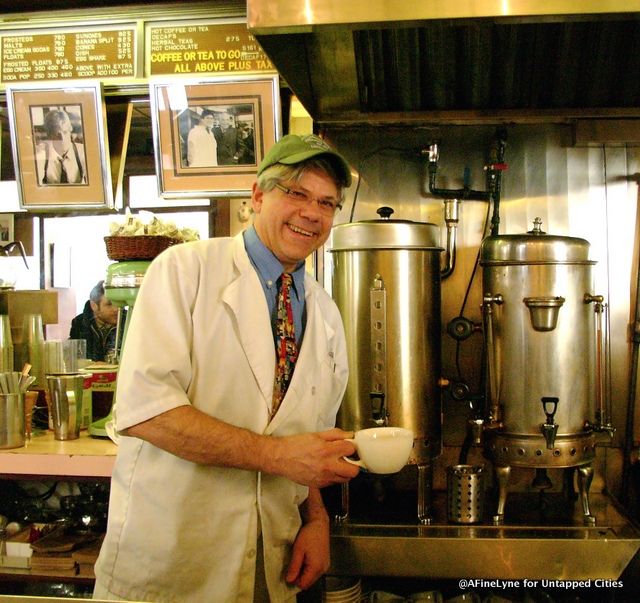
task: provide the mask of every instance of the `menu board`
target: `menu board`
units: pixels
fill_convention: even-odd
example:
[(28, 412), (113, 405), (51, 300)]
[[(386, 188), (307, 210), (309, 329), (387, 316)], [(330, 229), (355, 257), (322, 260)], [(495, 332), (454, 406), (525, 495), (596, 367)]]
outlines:
[(256, 72), (275, 71), (274, 67), (254, 37), (247, 30), (246, 23), (216, 24), (212, 23), (192, 22), (174, 26), (158, 25), (149, 25), (147, 32), (147, 75), (191, 74), (196, 76), (215, 73)]
[(45, 33), (38, 31), (22, 31), (18, 33), (0, 34), (0, 83), (7, 84), (51, 80), (78, 79), (94, 78), (98, 79), (121, 78), (133, 78), (135, 74), (136, 40), (135, 25), (120, 27), (114, 27), (53, 30)]

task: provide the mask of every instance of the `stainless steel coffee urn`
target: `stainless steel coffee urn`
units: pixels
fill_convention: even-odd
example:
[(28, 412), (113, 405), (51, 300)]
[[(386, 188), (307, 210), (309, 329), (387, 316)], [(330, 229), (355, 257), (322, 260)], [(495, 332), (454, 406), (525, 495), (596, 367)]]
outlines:
[(387, 218), (339, 225), (333, 229), (331, 250), (333, 262), (332, 294), (340, 310), (345, 327), (350, 375), (346, 393), (338, 415), (337, 425), (349, 431), (389, 424), (411, 429), (415, 436), (413, 451), (408, 463), (418, 465), (420, 481), (418, 514), (422, 522), (427, 523), (426, 481), (431, 479), (431, 459), (441, 453), (441, 394), (438, 382), (441, 374), (440, 252), (438, 228), (435, 224), (389, 219), (390, 211), (381, 208), (378, 213)]
[(541, 220), (535, 219), (533, 230), (524, 234), (488, 236), (482, 243), (480, 262), (483, 268), (483, 318), (485, 338), (488, 414), (485, 432), (485, 453), (495, 466), (499, 490), (497, 511), (492, 521), (503, 524), (509, 474), (512, 466), (536, 468), (538, 481), (547, 481), (546, 468), (563, 468), (568, 470), (568, 483), (572, 483), (575, 468), (578, 472), (578, 484), (585, 523), (594, 523), (589, 510), (588, 491), (593, 475), (592, 463), (595, 455), (596, 431), (609, 430), (603, 393), (604, 349), (602, 342), (604, 305), (602, 296), (595, 295), (592, 270), (595, 263), (589, 259), (589, 243), (584, 239), (545, 234), (541, 228)]

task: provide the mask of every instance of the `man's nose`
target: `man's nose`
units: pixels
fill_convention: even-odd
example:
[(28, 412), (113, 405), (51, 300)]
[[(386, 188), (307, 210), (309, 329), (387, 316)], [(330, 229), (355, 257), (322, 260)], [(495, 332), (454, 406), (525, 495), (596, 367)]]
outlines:
[(307, 202), (302, 205), (300, 214), (308, 219), (312, 219), (318, 221), (322, 219), (323, 213), (320, 207), (318, 200), (314, 198), (310, 198)]

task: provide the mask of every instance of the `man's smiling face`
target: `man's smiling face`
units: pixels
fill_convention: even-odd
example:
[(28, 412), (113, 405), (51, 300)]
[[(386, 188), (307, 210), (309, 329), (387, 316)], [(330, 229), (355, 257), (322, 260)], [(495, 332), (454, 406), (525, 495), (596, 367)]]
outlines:
[(333, 180), (323, 171), (316, 169), (306, 170), (298, 182), (282, 182), (287, 187), (302, 192), (315, 200), (308, 203), (301, 203), (293, 200), (284, 192), (277, 188), (265, 193), (254, 184), (252, 203), (255, 214), (254, 226), (261, 240), (274, 254), (280, 261), (286, 271), (291, 271), (327, 240), (333, 223), (333, 215), (328, 215), (320, 209), (315, 199), (339, 199), (339, 191)]

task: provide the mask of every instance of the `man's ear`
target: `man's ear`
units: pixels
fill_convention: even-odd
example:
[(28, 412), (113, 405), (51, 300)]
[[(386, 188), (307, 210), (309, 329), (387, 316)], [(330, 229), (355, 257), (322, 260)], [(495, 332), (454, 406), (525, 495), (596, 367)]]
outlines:
[(99, 309), (99, 305), (92, 301), (90, 301), (90, 306), (92, 310), (94, 313), (98, 311)]
[(252, 200), (252, 207), (255, 214), (259, 214), (261, 210), (263, 199), (264, 192), (259, 188), (256, 181), (253, 185), (251, 202)]

